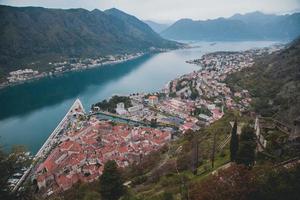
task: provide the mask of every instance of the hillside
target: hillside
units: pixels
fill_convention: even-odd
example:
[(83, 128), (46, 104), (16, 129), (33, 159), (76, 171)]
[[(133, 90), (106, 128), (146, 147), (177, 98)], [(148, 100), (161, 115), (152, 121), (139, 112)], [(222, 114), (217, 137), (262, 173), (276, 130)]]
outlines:
[(264, 116), (273, 116), (281, 121), (291, 124), (296, 117), (300, 116), (300, 41), (300, 37), (294, 41), (285, 49), (278, 53), (274, 53), (269, 56), (258, 59), (253, 67), (234, 74), (227, 78), (227, 83), (235, 90), (239, 90), (242, 88), (248, 89), (254, 98), (253, 109)]
[(28, 63), (36, 63), (36, 65), (42, 65), (46, 63), (72, 57), (86, 58), (111, 54), (131, 53), (148, 50), (152, 47), (159, 48), (175, 48), (178, 44), (163, 39), (146, 24), (134, 17), (116, 9), (108, 10), (104, 12), (96, 9), (92, 11), (81, 9), (70, 9), (66, 10), (60, 9), (49, 9), (38, 7), (13, 7), (0, 5), (0, 23), (1, 27), (0, 34), (0, 64), (1, 74), (17, 69)]
[[(126, 190), (125, 195), (119, 199), (126, 200), (178, 200), (182, 199), (201, 200), (221, 200), (219, 199), (231, 200), (246, 199), (244, 200), (260, 199), (258, 200), (268, 199), (281, 200), (288, 191), (290, 200), (296, 200), (299, 194), (298, 188), (299, 184), (298, 180), (300, 171), (299, 164), (295, 166), (291, 165), (287, 167), (278, 165), (276, 161), (265, 160), (259, 152), (256, 158), (257, 163), (251, 170), (243, 165), (230, 164), (230, 152), (229, 143), (224, 143), (230, 134), (231, 130), (230, 122), (236, 119), (241, 123), (253, 123), (252, 119), (238, 113), (228, 112), (224, 117), (205, 128), (196, 132), (189, 132), (178, 139), (163, 147), (158, 151), (152, 153), (144, 157), (141, 163), (137, 164), (133, 164), (126, 168), (121, 170), (123, 182), (130, 185)], [(81, 183), (76, 185), (69, 190), (49, 199), (84, 199), (90, 196), (94, 196), (94, 199), (101, 199), (99, 191), (101, 185), (97, 181), (89, 184)], [(197, 148), (200, 153), (195, 153)]]
[(300, 33), (300, 13), (296, 13), (289, 15), (269, 15), (258, 12), (254, 12), (243, 15), (237, 14), (229, 18), (221, 18), (210, 20), (204, 20), (195, 21), (191, 19), (181, 19), (160, 34), (164, 37), (167, 38), (182, 40), (200, 40), (219, 41), (242, 40), (290, 40), (296, 38)]
[(164, 24), (155, 22), (150, 20), (145, 20), (144, 22), (154, 30), (155, 32), (160, 33), (168, 28), (169, 26), (168, 24)]

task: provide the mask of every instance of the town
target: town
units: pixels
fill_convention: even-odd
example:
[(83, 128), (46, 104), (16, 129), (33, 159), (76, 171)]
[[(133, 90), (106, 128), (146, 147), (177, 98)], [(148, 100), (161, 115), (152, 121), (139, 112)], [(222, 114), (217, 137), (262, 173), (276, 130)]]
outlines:
[(26, 171), (25, 176), (31, 176), (43, 196), (48, 196), (68, 189), (78, 182), (91, 182), (97, 180), (102, 173), (105, 162), (114, 159), (119, 167), (126, 167), (134, 163), (139, 163), (146, 155), (158, 150), (169, 142), (191, 131), (196, 131), (211, 124), (221, 118), (227, 110), (238, 110), (242, 112), (249, 108), (251, 101), (251, 97), (248, 91), (234, 92), (223, 82), (227, 75), (252, 66), (254, 57), (270, 53), (270, 49), (264, 49), (255, 49), (242, 52), (219, 52), (205, 55), (200, 59), (186, 62), (199, 65), (202, 69), (181, 76), (167, 83), (160, 92), (131, 94), (127, 96), (114, 96), (107, 100), (93, 104), (90, 112), (86, 113), (80, 101), (76, 100), (65, 117), (51, 135), (34, 158), (36, 164)]
[[(0, 89), (9, 86), (23, 83), (27, 81), (34, 80), (50, 76), (55, 76), (63, 73), (88, 69), (98, 67), (115, 64), (122, 63), (127, 61), (136, 59), (146, 54), (151, 53), (164, 52), (169, 51), (172, 49), (162, 48), (156, 48), (152, 47), (148, 50), (143, 52), (139, 52), (128, 54), (121, 54), (101, 56), (93, 58), (70, 58), (63, 61), (57, 62), (49, 62), (45, 64), (48, 70), (44, 71), (38, 71), (40, 70), (31, 69), (37, 67), (35, 63), (31, 63), (30, 65), (27, 65), (27, 68), (9, 72), (8, 76), (6, 77), (6, 81), (0, 82)], [(184, 46), (181, 48), (188, 48), (188, 46)]]
[[(22, 83), (27, 81), (41, 78), (49, 76), (57, 75), (62, 73), (87, 69), (102, 66), (113, 64), (116, 64), (135, 59), (144, 55), (144, 52), (136, 52), (138, 53), (119, 55), (113, 55), (103, 56), (95, 58), (88, 58), (84, 59), (78, 58), (71, 58), (64, 61), (58, 62), (50, 62), (46, 64), (50, 70), (46, 71), (42, 71), (34, 70), (30, 68), (22, 69), (15, 71), (11, 71), (7, 77), (7, 81), (0, 83), (0, 89), (10, 85)], [(163, 49), (154, 49), (151, 51), (166, 51)]]

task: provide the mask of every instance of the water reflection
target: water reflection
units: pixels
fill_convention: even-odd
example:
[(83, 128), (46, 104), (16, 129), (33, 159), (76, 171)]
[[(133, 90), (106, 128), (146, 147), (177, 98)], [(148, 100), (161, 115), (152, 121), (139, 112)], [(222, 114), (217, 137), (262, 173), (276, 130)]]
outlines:
[(1, 104), (0, 120), (6, 118), (13, 116), (21, 116), (27, 114), (27, 113), (44, 107), (53, 105), (67, 99), (78, 96), (88, 87), (93, 85), (97, 85), (102, 88), (105, 84), (105, 83), (116, 80), (137, 69), (154, 55), (147, 55), (140, 58), (125, 63), (86, 70), (79, 72), (71, 72), (55, 77), (47, 77), (47, 78), (4, 89), (0, 91), (0, 106)]

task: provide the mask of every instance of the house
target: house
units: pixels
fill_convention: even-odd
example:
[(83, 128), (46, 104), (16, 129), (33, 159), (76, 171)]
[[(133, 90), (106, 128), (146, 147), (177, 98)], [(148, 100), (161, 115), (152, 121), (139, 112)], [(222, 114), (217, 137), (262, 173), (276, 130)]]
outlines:
[(142, 105), (144, 104), (139, 104), (135, 106), (133, 106), (128, 108), (128, 112), (132, 115), (138, 114), (137, 113), (141, 110), (142, 110), (144, 106)]
[(149, 96), (148, 101), (149, 101), (149, 105), (153, 106), (157, 104), (158, 102), (158, 97), (154, 95), (153, 96)]

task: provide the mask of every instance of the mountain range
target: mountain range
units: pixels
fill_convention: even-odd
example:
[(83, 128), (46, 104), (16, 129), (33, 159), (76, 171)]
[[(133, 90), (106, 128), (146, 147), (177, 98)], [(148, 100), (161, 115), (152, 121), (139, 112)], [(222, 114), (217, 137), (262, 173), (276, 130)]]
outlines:
[(160, 33), (165, 30), (171, 25), (168, 24), (160, 23), (149, 20), (148, 20), (143, 21), (155, 31), (155, 32)]
[(228, 18), (219, 18), (211, 20), (200, 20), (196, 21), (191, 19), (180, 19), (160, 34), (165, 38), (180, 40), (197, 40), (220, 41), (232, 41), (236, 40), (240, 41), (245, 40), (291, 40), (296, 38), (300, 33), (300, 13), (297, 13), (285, 15), (280, 15), (266, 14), (259, 12), (253, 12), (242, 15), (240, 14), (236, 14)]
[(131, 53), (150, 50), (148, 49), (152, 47), (157, 48), (176, 48), (178, 43), (163, 39), (146, 24), (135, 17), (125, 13), (115, 8), (103, 11), (97, 9), (90, 11), (83, 9), (50, 9), (38, 7), (13, 7), (0, 5), (0, 75), (19, 68), (28, 63), (40, 63), (45, 60), (48, 62), (73, 57), (83, 58), (113, 54)]

